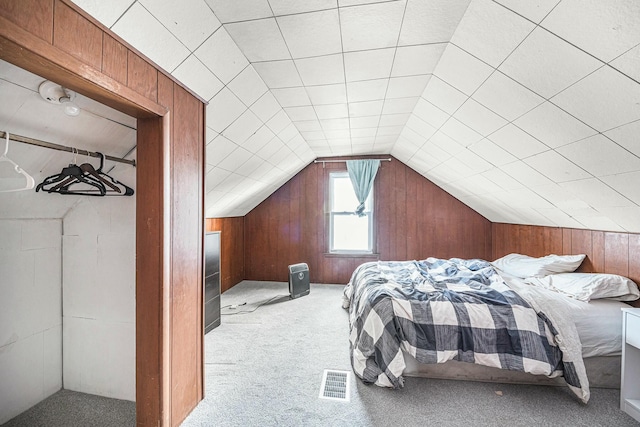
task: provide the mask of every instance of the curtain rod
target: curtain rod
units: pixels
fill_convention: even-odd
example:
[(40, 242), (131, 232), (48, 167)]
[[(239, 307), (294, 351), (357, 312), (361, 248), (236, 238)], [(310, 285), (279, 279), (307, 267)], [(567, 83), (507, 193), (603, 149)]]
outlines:
[[(323, 168), (325, 163), (332, 163), (345, 162), (348, 160), (357, 160), (359, 159), (343, 159), (345, 160), (339, 159), (331, 159), (329, 160), (314, 160), (315, 164), (319, 163), (323, 163)], [(372, 160), (388, 161), (392, 161), (392, 158), (383, 158), (379, 159), (371, 158), (367, 158), (359, 160)]]
[[(98, 158), (101, 156), (96, 152), (91, 152), (87, 150), (77, 149), (74, 147), (70, 147), (49, 142), (39, 140), (10, 133), (9, 139), (13, 141), (42, 147), (56, 150), (69, 152)], [(111, 161), (128, 164), (135, 167), (137, 161), (105, 155), (104, 158)], [(6, 132), (0, 130), (0, 138), (6, 138)]]

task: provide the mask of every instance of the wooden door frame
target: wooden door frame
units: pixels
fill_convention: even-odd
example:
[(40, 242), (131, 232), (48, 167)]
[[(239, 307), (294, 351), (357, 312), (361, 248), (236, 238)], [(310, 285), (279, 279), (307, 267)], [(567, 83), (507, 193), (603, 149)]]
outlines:
[[(161, 426), (178, 425), (204, 396), (202, 296), (196, 302), (194, 297), (180, 307), (181, 314), (186, 309), (194, 310), (201, 321), (198, 336), (189, 342), (196, 361), (172, 361), (172, 331), (186, 328), (171, 316), (175, 305), (172, 294), (174, 286), (183, 286), (184, 268), (201, 282), (187, 286), (201, 286), (204, 218), (204, 143), (197, 151), (193, 163), (200, 191), (193, 199), (199, 199), (198, 209), (178, 204), (172, 190), (178, 179), (172, 175), (173, 160), (181, 155), (177, 147), (186, 136), (172, 134), (172, 115), (173, 95), (179, 91), (196, 100), (190, 104), (190, 112), (198, 107), (198, 141), (204, 141), (204, 104), (107, 29), (67, 0), (0, 0), (0, 58), (28, 71), (55, 82), (138, 119), (137, 134), (136, 233), (136, 419), (139, 426)], [(112, 37), (139, 60), (158, 71), (158, 93), (164, 86), (171, 95), (171, 105), (158, 103), (135, 90), (135, 82), (130, 75), (127, 85), (88, 65), (78, 56), (35, 33), (33, 28), (41, 28), (42, 19), (53, 21), (54, 7), (65, 10), (84, 25), (88, 24), (102, 31), (101, 38)], [(174, 273), (174, 252), (180, 252), (175, 239), (184, 217), (189, 221), (188, 229), (193, 230), (195, 216), (199, 216), (199, 252), (192, 255), (197, 259), (186, 267), (178, 264)], [(183, 397), (185, 384), (191, 387)], [(199, 272), (194, 272), (193, 263), (198, 265)], [(191, 148), (195, 141), (191, 132)]]

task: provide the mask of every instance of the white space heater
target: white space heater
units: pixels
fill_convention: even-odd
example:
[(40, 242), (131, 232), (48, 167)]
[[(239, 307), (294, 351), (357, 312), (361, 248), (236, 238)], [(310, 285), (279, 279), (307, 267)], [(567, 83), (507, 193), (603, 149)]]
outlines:
[(307, 263), (299, 263), (297, 264), (289, 265), (289, 286), (290, 298), (297, 298), (309, 294), (310, 290), (310, 286), (309, 269)]

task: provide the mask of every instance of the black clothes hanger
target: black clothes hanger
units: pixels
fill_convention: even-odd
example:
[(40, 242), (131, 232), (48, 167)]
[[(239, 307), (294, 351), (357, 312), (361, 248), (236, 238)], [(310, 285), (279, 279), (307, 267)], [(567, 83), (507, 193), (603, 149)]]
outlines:
[[(96, 196), (115, 195), (130, 196), (134, 194), (134, 190), (102, 171), (105, 156), (101, 153), (96, 153), (100, 155), (100, 167), (96, 170), (90, 163), (85, 163), (79, 166), (75, 164), (70, 164), (59, 173), (46, 178), (36, 187), (36, 192), (41, 190), (51, 193), (83, 195)], [(81, 184), (85, 184), (82, 188), (78, 188)]]

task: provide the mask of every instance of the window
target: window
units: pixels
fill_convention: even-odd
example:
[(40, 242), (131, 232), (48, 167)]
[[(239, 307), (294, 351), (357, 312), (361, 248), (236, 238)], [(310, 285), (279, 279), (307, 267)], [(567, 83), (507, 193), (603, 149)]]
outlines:
[(334, 253), (373, 253), (373, 187), (365, 204), (364, 216), (360, 217), (354, 213), (359, 204), (351, 183), (348, 172), (330, 172), (330, 228), (330, 245), (329, 252)]

